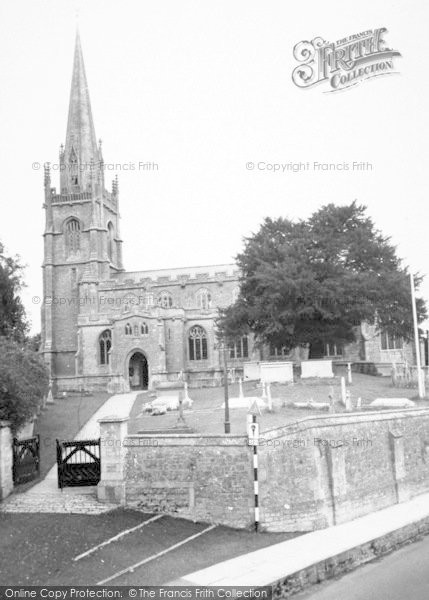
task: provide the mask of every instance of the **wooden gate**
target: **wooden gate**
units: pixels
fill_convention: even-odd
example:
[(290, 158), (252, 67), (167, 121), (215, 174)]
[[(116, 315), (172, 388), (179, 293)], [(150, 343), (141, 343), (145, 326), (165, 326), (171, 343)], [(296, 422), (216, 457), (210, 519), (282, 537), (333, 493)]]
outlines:
[(84, 440), (62, 441), (56, 440), (57, 450), (58, 486), (60, 488), (71, 486), (90, 486), (97, 485), (100, 479), (100, 438), (95, 440)]
[(39, 434), (30, 438), (19, 440), (14, 437), (13, 444), (13, 478), (14, 484), (21, 484), (32, 480), (38, 477), (40, 473), (40, 439)]

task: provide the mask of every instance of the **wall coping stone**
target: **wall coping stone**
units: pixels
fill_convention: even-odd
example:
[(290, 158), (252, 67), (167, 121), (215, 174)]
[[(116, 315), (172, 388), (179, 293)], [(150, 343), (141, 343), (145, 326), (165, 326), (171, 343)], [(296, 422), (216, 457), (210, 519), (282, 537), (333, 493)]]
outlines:
[(288, 424), (274, 428), (261, 431), (261, 434), (274, 436), (286, 435), (300, 431), (315, 428), (320, 428), (345, 425), (345, 426), (357, 423), (380, 421), (386, 421), (401, 418), (429, 416), (429, 408), (412, 408), (408, 409), (394, 409), (375, 411), (368, 411), (356, 413), (344, 413), (336, 415), (324, 416), (309, 416)]
[[(389, 421), (400, 418), (429, 416), (429, 408), (411, 408), (409, 409), (398, 409), (334, 415), (327, 417), (316, 416), (304, 417), (299, 421), (271, 429), (261, 430), (260, 435), (264, 438), (268, 437), (273, 438), (291, 434), (311, 429), (336, 426), (351, 425), (356, 423), (380, 421)], [(209, 445), (209, 442), (217, 442), (217, 445), (241, 445), (247, 442), (247, 437), (244, 433), (240, 435), (222, 434), (209, 434), (197, 433), (175, 434), (161, 429), (158, 433), (147, 433), (129, 434), (125, 441), (125, 445), (133, 446), (132, 440), (142, 438), (148, 439), (156, 437), (164, 445), (175, 445), (179, 440), (181, 445)]]
[(140, 440), (147, 440), (156, 439), (157, 443), (154, 447), (167, 446), (182, 446), (186, 447), (195, 446), (235, 446), (240, 447), (247, 446), (247, 440), (246, 436), (210, 436), (203, 436), (200, 434), (181, 434), (161, 433), (159, 434), (136, 434), (128, 435), (124, 441), (124, 446), (130, 447), (142, 447), (149, 448), (151, 445), (147, 443), (140, 443)]
[(100, 424), (101, 423), (124, 422), (129, 420), (128, 416), (108, 415), (97, 420)]

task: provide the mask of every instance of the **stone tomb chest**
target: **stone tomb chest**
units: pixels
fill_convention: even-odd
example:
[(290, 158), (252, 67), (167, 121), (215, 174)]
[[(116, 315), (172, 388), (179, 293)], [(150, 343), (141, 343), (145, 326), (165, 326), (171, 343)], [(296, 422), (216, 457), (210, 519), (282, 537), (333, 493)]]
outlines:
[(301, 361), (301, 379), (310, 378), (333, 378), (334, 376), (332, 366), (332, 360), (316, 360)]
[(293, 362), (280, 362), (260, 362), (260, 377), (261, 381), (268, 383), (275, 383), (273, 382), (284, 383), (293, 382)]

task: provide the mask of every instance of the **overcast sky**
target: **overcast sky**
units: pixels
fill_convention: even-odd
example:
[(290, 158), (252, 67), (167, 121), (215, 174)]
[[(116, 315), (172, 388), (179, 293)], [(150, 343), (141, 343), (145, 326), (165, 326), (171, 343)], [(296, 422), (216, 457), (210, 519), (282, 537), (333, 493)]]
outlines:
[[(106, 173), (107, 182), (119, 174), (121, 223), (126, 270), (137, 270), (230, 262), (242, 246), (242, 238), (257, 229), (265, 216), (305, 217), (326, 202), (365, 204), (378, 227), (391, 237), (405, 263), (415, 271), (428, 273), (427, 248), (429, 229), (427, 189), (429, 93), (426, 50), (429, 9), (423, 0), (413, 2), (364, 0), (357, 3), (307, 1), (302, 4), (270, 0), (212, 0), (126, 1), (93, 0), (80, 4), (79, 24), (97, 137), (102, 138), (105, 163), (120, 165)], [(2, 205), (0, 237), (11, 254), (19, 253), (27, 265), (25, 303), (35, 331), (40, 330), (39, 306), (32, 305), (31, 296), (42, 296), (43, 171), (32, 167), (33, 163), (57, 162), (59, 146), (65, 139), (78, 1), (3, 0), (0, 6), (1, 138)], [(325, 93), (327, 85), (304, 90), (294, 85), (290, 76), (297, 63), (292, 54), (295, 43), (318, 36), (334, 41), (359, 32), (386, 26), (386, 44), (403, 55), (394, 62), (399, 75), (376, 78), (340, 93)], [(335, 163), (371, 162), (373, 170), (277, 172), (245, 168), (247, 164), (301, 162)], [(159, 166), (159, 170), (139, 170), (138, 163), (153, 162)], [(429, 301), (429, 279), (421, 289)], [(52, 185), (59, 186), (55, 173)]]

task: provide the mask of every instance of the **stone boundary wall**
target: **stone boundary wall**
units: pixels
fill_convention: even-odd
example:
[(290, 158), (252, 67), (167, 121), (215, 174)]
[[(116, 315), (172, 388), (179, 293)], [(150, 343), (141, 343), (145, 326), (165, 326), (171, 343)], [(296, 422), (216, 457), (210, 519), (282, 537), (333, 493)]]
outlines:
[(429, 490), (429, 409), (409, 409), (345, 414), (326, 417), (309, 417), (291, 425), (264, 432), (259, 449), (259, 466), (261, 522), (268, 531), (309, 531), (341, 523), (411, 498)]
[[(429, 409), (408, 409), (308, 417), (289, 425), (263, 432), (258, 449), (259, 465), (260, 530), (274, 532), (289, 531), (306, 532), (341, 523), (408, 499), (429, 490)], [(110, 464), (102, 455), (102, 488), (104, 477), (116, 478), (122, 504), (149, 512), (162, 512), (195, 520), (211, 522), (239, 528), (252, 528), (254, 521), (254, 499), (252, 450), (244, 436), (155, 433), (128, 436), (123, 426), (119, 443), (124, 449), (119, 467), (117, 454), (111, 452)], [(120, 479), (113, 475), (116, 468), (122, 472)], [(102, 454), (109, 450), (102, 445)]]
[(13, 490), (13, 474), (12, 470), (13, 466), (13, 451), (12, 446), (13, 440), (9, 422), (0, 420), (0, 501), (4, 500)]
[(126, 439), (127, 450), (126, 483), (126, 505), (149, 512), (164, 512), (195, 520), (219, 523), (239, 528), (248, 528), (253, 523), (253, 469), (251, 452), (243, 436), (158, 435), (133, 435)]

